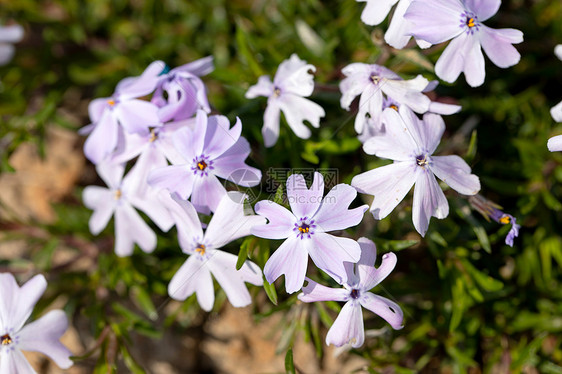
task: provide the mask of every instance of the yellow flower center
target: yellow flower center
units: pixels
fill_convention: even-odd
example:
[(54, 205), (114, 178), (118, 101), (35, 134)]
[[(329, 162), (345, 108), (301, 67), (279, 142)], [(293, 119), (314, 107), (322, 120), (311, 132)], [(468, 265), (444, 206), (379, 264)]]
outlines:
[(507, 224), (511, 223), (511, 218), (507, 215), (505, 215), (501, 217), (499, 221), (503, 224)]
[(201, 244), (196, 248), (196, 252), (197, 252), (201, 255), (203, 256), (205, 254), (206, 250), (206, 246), (202, 244)]
[(149, 141), (150, 142), (154, 142), (157, 138), (157, 136), (154, 130), (155, 129), (151, 129), (150, 134), (151, 135)]
[(395, 105), (393, 104), (389, 106), (390, 108), (396, 110), (394, 111), (398, 111), (398, 107)]
[(107, 99), (107, 104), (111, 106), (114, 106), (116, 104), (115, 100), (111, 99), (109, 99), (108, 101)]
[(117, 190), (116, 190), (114, 194), (114, 198), (115, 200), (119, 200), (122, 196), (122, 193), (120, 189), (119, 189)]
[(475, 22), (474, 18), (468, 18), (467, 21), (467, 26), (471, 28), (475, 26)]
[(11, 338), (8, 334), (6, 334), (0, 337), (0, 341), (2, 346), (6, 346), (12, 344), (13, 340)]
[(206, 162), (202, 160), (197, 163), (197, 165), (198, 169), (202, 171), (208, 166)]
[(310, 229), (309, 225), (305, 224), (302, 224), (302, 225), (298, 227), (299, 232), (302, 233), (309, 233)]

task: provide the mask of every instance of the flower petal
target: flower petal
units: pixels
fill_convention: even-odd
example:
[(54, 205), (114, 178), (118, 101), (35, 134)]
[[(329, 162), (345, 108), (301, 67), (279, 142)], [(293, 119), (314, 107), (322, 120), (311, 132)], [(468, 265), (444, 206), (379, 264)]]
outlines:
[(371, 26), (380, 24), (386, 18), (392, 7), (398, 0), (356, 0), (358, 1), (362, 1), (367, 3), (361, 15), (361, 20), (366, 24)]
[(464, 63), (464, 72), (467, 83), (472, 87), (477, 87), (482, 85), (485, 80), (485, 62), (481, 46), (478, 40), (472, 36), (467, 39), (470, 41), (465, 48)]
[(343, 306), (341, 311), (326, 335), (326, 345), (334, 344), (337, 348), (349, 343), (354, 348), (360, 347), (364, 342), (364, 328), (362, 312), (360, 304), (356, 302), (349, 301)]
[(188, 199), (191, 195), (193, 190), (196, 177), (191, 170), (189, 170), (187, 165), (172, 165), (162, 168), (156, 169), (150, 172), (147, 179), (148, 184), (155, 188), (166, 188), (171, 193), (176, 193), (184, 200)]
[(441, 219), (445, 218), (449, 212), (449, 208), (448, 203), (432, 172), (428, 170), (425, 170), (419, 174), (414, 188), (414, 196), (412, 210), (412, 215), (414, 226), (421, 236), (425, 236), (429, 223), (432, 216)]
[(181, 301), (185, 300), (195, 292), (197, 282), (200, 280), (210, 278), (210, 274), (203, 261), (196, 257), (200, 255), (193, 255), (188, 258), (177, 271), (172, 278), (168, 286), (168, 294), (173, 299)]
[(385, 94), (399, 103), (407, 106), (412, 110), (418, 113), (424, 113), (428, 111), (431, 100), (422, 93), (429, 83), (429, 81), (419, 74), (416, 78), (409, 80), (401, 80), (385, 79), (381, 85), (381, 89)]
[(356, 188), (359, 192), (375, 196), (370, 209), (375, 219), (379, 220), (385, 218), (404, 198), (414, 184), (417, 177), (419, 168), (412, 162), (396, 162), (396, 163), (377, 168), (364, 173), (359, 174), (352, 179), (351, 185)]
[(451, 155), (447, 156), (432, 156), (432, 161), (430, 164), (431, 171), (440, 179), (458, 192), (465, 195), (475, 195), (480, 189), (480, 183), (479, 179), (476, 175), (471, 174), (471, 170), (467, 163), (461, 158), (455, 155)]
[(157, 240), (155, 233), (150, 228), (131, 205), (127, 203), (123, 203), (115, 210), (115, 251), (118, 256), (127, 256), (131, 255), (134, 249), (135, 242), (144, 252), (149, 253), (155, 249)]
[(308, 139), (311, 134), (309, 128), (304, 125), (304, 121), (309, 122), (313, 127), (318, 128), (320, 125), (320, 118), (325, 116), (325, 111), (321, 106), (310, 100), (302, 97), (290, 94), (279, 96), (278, 101), (279, 107), (283, 112), (289, 126), (298, 137), (302, 139)]
[(274, 202), (267, 200), (263, 200), (255, 204), (255, 209), (256, 213), (268, 219), (268, 225), (256, 225), (251, 228), (251, 233), (256, 236), (269, 239), (283, 239), (292, 235), (294, 226), (296, 222), (296, 218), (289, 210)]
[(459, 17), (465, 11), (463, 6), (459, 0), (444, 1), (438, 0), (414, 0), (404, 15), (405, 18), (415, 24), (410, 29), (410, 33), (418, 39), (434, 44), (438, 44), (448, 40), (454, 38), (464, 31), (459, 25)]
[(551, 107), (551, 112), (550, 110), (551, 115), (556, 122), (562, 122), (562, 101), (555, 106), (552, 109)]
[(325, 271), (337, 281), (341, 284), (347, 282), (347, 272), (343, 262), (350, 262), (355, 263), (360, 259), (361, 253), (361, 249), (358, 243), (354, 240), (348, 238), (338, 237), (329, 234), (316, 232), (311, 239), (305, 239), (301, 241), (307, 245), (308, 251), (311, 258), (317, 267)]
[(388, 299), (368, 292), (362, 294), (360, 301), (361, 305), (367, 309), (378, 315), (390, 324), (392, 328), (397, 330), (403, 328), (403, 312), (399, 305)]
[(269, 76), (265, 75), (266, 76), (260, 76), (257, 83), (249, 88), (245, 95), (246, 99), (252, 99), (261, 96), (269, 97), (273, 93), (274, 89), (273, 83), (271, 81)]
[(287, 197), (293, 213), (297, 218), (302, 218), (306, 217), (310, 218), (314, 216), (320, 206), (324, 192), (324, 179), (321, 173), (315, 172), (313, 181), (309, 190), (307, 187), (306, 182), (302, 174), (293, 174), (288, 178), (286, 183), (287, 193)]
[(113, 215), (115, 208), (115, 197), (113, 192), (109, 189), (97, 186), (87, 186), (83, 192), (83, 199), (85, 206), (91, 209), (94, 209), (93, 213), (89, 221), (89, 226), (90, 232), (94, 235), (98, 235), (107, 225), (107, 224)]
[(149, 132), (147, 128), (157, 126), (160, 122), (158, 115), (158, 107), (152, 103), (147, 101), (134, 99), (118, 103), (114, 110), (119, 122), (127, 132), (131, 133), (148, 134)]
[(7, 26), (0, 26), (0, 43), (16, 43), (23, 39), (24, 35), (24, 30), (22, 26), (18, 25), (11, 25)]
[(405, 47), (409, 41), (411, 37), (409, 33), (410, 29), (413, 25), (412, 23), (404, 18), (404, 15), (411, 3), (411, 0), (400, 0), (394, 12), (388, 29), (384, 37), (386, 42), (394, 48), (401, 49)]
[(0, 273), (0, 288), (1, 292), (0, 303), (0, 328), (6, 329), (10, 328), (17, 332), (24, 324), (31, 314), (35, 305), (46, 289), (47, 283), (43, 275), (36, 275), (28, 281), (20, 288), (17, 283), (14, 277), (11, 273)]
[(367, 291), (371, 289), (380, 283), (393, 271), (395, 267), (397, 262), (397, 258), (395, 254), (390, 252), (383, 255), (381, 264), (377, 269), (372, 265), (357, 264), (357, 272), (359, 276), (360, 280), (360, 284), (363, 289)]
[(215, 212), (221, 200), (226, 194), (226, 189), (215, 175), (211, 174), (206, 176), (195, 176), (193, 186), (193, 191), (191, 197), (191, 201), (197, 211), (204, 214), (208, 214), (212, 211)]
[(447, 82), (452, 83), (457, 80), (457, 79), (464, 68), (465, 62), (470, 63), (466, 54), (466, 46), (469, 45), (469, 37), (466, 33), (462, 33), (451, 41), (439, 58), (435, 66), (435, 71), (437, 76)]
[(343, 302), (349, 300), (349, 291), (344, 288), (331, 288), (321, 285), (314, 281), (306, 277), (308, 284), (302, 288), (302, 293), (298, 294), (298, 299), (304, 302), (311, 303), (309, 302), (328, 301), (336, 301)]
[(349, 185), (345, 184), (338, 184), (330, 190), (330, 192), (324, 197), (318, 210), (314, 216), (314, 223), (321, 231), (326, 232), (337, 230), (342, 230), (359, 224), (362, 220), (365, 212), (368, 208), (367, 204), (350, 210), (349, 206), (357, 196), (357, 191)]
[(140, 97), (145, 96), (153, 92), (160, 78), (159, 77), (166, 67), (166, 64), (162, 61), (154, 61), (146, 68), (140, 76), (127, 78), (123, 79), (116, 87), (116, 92), (120, 98), (125, 99), (137, 98)]
[(105, 110), (100, 120), (96, 125), (86, 140), (84, 146), (84, 152), (86, 156), (92, 163), (97, 164), (101, 162), (104, 158), (114, 150), (117, 145), (118, 139), (118, 123), (110, 110)]
[(236, 270), (237, 256), (232, 254), (221, 251), (216, 251), (208, 262), (208, 266), (213, 275), (224, 291), (231, 304), (235, 307), (243, 307), (251, 304), (251, 296), (244, 282), (249, 282), (256, 285), (262, 285), (263, 283), (261, 270), (254, 262), (246, 261), (240, 270)]
[(293, 293), (301, 289), (303, 285), (308, 262), (308, 253), (302, 241), (295, 236), (291, 236), (284, 241), (268, 260), (264, 268), (264, 274), (268, 282), (272, 283), (283, 274), (285, 275), (285, 287), (287, 293)]
[(68, 320), (66, 314), (61, 310), (52, 310), (41, 318), (23, 327), (18, 334), (20, 341), (19, 345), (22, 350), (38, 352), (42, 353), (50, 357), (60, 368), (65, 369), (70, 367), (74, 364), (70, 358), (72, 354), (59, 340), (68, 328)]
[(220, 248), (229, 243), (239, 238), (250, 235), (251, 230), (253, 226), (266, 224), (266, 218), (254, 215), (244, 215), (244, 201), (247, 200), (247, 195), (237, 192), (227, 192), (221, 200), (211, 220), (208, 225), (205, 235), (205, 241), (211, 246), (216, 249)]
[(279, 66), (274, 79), (274, 85), (281, 90), (281, 94), (282, 96), (288, 93), (299, 96), (310, 96), (314, 89), (313, 75), (309, 71), (315, 72), (316, 68), (312, 65), (306, 63), (306, 61), (300, 59), (296, 54), (292, 54), (290, 59), (283, 61)]
[(558, 135), (549, 139), (547, 144), (549, 151), (554, 152), (558, 151), (562, 151), (562, 135)]
[(501, 0), (465, 0), (465, 4), (468, 10), (472, 11), (476, 14), (480, 22), (484, 22), (491, 17), (496, 14), (499, 9), (501, 4)]
[(12, 351), (0, 354), (0, 373), (19, 374), (36, 374), (36, 372), (19, 349), (15, 349)]
[(240, 137), (242, 128), (242, 123), (238, 117), (235, 124), (231, 129), (230, 127), (230, 123), (227, 117), (216, 115), (208, 117), (207, 130), (205, 136), (204, 154), (211, 159), (214, 159), (220, 156), (224, 153), (236, 143)]
[(520, 55), (516, 48), (511, 44), (516, 44), (523, 41), (523, 33), (518, 30), (512, 29), (502, 29), (496, 30), (482, 25), (480, 32), (480, 42), (486, 54), (495, 65), (502, 68), (506, 68), (517, 64), (520, 60)]
[(262, 128), (262, 135), (264, 139), (264, 143), (265, 147), (272, 147), (276, 143), (279, 136), (280, 128), (280, 108), (278, 98), (268, 99), (268, 103), (264, 115), (264, 124)]

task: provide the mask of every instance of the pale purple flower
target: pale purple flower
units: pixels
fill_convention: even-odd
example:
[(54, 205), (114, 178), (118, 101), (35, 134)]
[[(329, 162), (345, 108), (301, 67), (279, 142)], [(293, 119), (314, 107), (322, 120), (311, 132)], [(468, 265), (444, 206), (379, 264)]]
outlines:
[[(361, 17), (362, 21), (368, 25), (377, 25), (383, 22), (394, 4), (398, 3), (387, 31), (385, 34), (385, 41), (394, 48), (402, 49), (409, 41), (412, 36), (408, 33), (411, 26), (410, 22), (403, 17), (412, 0), (356, 0), (359, 2), (367, 2), (366, 6), (363, 11)], [(427, 48), (432, 45), (422, 40), (417, 39), (416, 41), (421, 48)]]
[(265, 223), (265, 219), (258, 216), (244, 214), (244, 201), (248, 196), (237, 192), (230, 192), (223, 197), (205, 231), (203, 230), (196, 211), (191, 203), (176, 198), (177, 206), (172, 211), (176, 221), (180, 246), (183, 252), (190, 256), (174, 275), (168, 286), (168, 292), (171, 298), (178, 300), (184, 300), (195, 292), (202, 310), (209, 311), (213, 308), (214, 300), (214, 288), (211, 273), (224, 291), (231, 304), (236, 307), (242, 307), (251, 304), (251, 297), (246, 287), (245, 282), (260, 286), (264, 283), (261, 270), (254, 262), (246, 261), (240, 270), (236, 270), (237, 256), (220, 250), (224, 246), (239, 238), (250, 235), (250, 230), (252, 226)]
[(141, 76), (126, 78), (119, 83), (112, 97), (95, 99), (89, 104), (89, 114), (92, 124), (83, 129), (82, 133), (90, 133), (84, 145), (84, 152), (87, 158), (95, 164), (104, 160), (117, 146), (121, 131), (147, 135), (150, 131), (150, 127), (160, 126), (160, 122), (157, 115), (158, 107), (151, 102), (137, 99), (153, 92), (158, 81), (158, 77), (165, 65), (162, 61), (156, 61), (149, 65)]
[(24, 326), (25, 322), (31, 316), (34, 306), (46, 289), (47, 283), (43, 275), (37, 275), (20, 287), (11, 273), (0, 273), (0, 374), (29, 374), (36, 373), (21, 351), (39, 352), (49, 356), (61, 369), (67, 369), (74, 364), (70, 359), (71, 353), (59, 340), (68, 328), (68, 322), (66, 314), (61, 310), (52, 310), (40, 318)]
[(505, 239), (505, 243), (513, 248), (513, 239), (519, 236), (520, 225), (516, 223), (516, 218), (509, 214), (502, 212), (500, 206), (486, 199), (478, 194), (469, 198), (471, 205), (488, 220), (492, 219), (496, 222), (505, 225), (511, 224), (511, 228)]
[(140, 209), (163, 231), (167, 231), (175, 224), (167, 208), (173, 204), (170, 195), (164, 191), (156, 191), (149, 187), (146, 181), (146, 164), (149, 160), (149, 152), (138, 158), (134, 167), (123, 177), (124, 165), (105, 162), (97, 165), (96, 170), (109, 188), (98, 186), (87, 186), (83, 192), (83, 200), (86, 207), (94, 210), (89, 222), (90, 231), (95, 235), (99, 234), (106, 226), (112, 216), (114, 216), (115, 226), (115, 251), (118, 256), (127, 256), (133, 253), (135, 242), (145, 252), (149, 253), (155, 249), (157, 240), (155, 234), (134, 208)]
[(454, 82), (463, 71), (468, 84), (474, 87), (482, 85), (485, 79), (485, 63), (482, 49), (494, 64), (503, 69), (517, 64), (520, 59), (520, 55), (513, 45), (523, 42), (523, 32), (513, 29), (491, 29), (482, 23), (495, 15), (501, 4), (501, 0), (413, 0), (405, 15), (406, 19), (415, 24), (409, 31), (413, 36), (424, 40), (432, 44), (438, 44), (452, 39), (437, 62), (435, 69), (437, 76), (448, 82)]
[[(206, 93), (205, 85), (199, 77), (210, 73), (214, 69), (212, 55), (175, 68), (160, 76), (156, 89), (151, 101), (159, 107), (158, 114), (160, 121), (165, 122), (172, 120), (177, 121), (187, 119), (195, 115), (198, 109), (202, 109), (209, 113), (210, 109)], [(164, 91), (167, 95), (167, 100), (164, 96)]]
[(382, 256), (382, 262), (378, 269), (374, 267), (376, 256), (376, 248), (374, 243), (365, 237), (358, 240), (361, 247), (361, 257), (358, 264), (346, 263), (346, 274), (342, 279), (334, 278), (338, 283), (342, 284), (344, 288), (335, 289), (326, 287), (307, 278), (308, 283), (297, 297), (304, 302), (337, 301), (346, 303), (338, 316), (329, 330), (326, 337), (326, 345), (332, 344), (338, 347), (348, 344), (355, 348), (360, 347), (364, 342), (364, 329), (362, 307), (367, 309), (383, 318), (395, 329), (401, 329), (403, 325), (403, 313), (399, 305), (388, 299), (374, 294), (369, 291), (385, 279), (392, 271), (396, 265), (397, 259), (395, 253), (388, 253)]
[(287, 195), (292, 212), (274, 202), (265, 200), (257, 203), (255, 207), (256, 213), (267, 218), (269, 224), (252, 227), (252, 234), (259, 237), (271, 239), (286, 239), (269, 259), (264, 268), (265, 278), (271, 283), (284, 274), (286, 291), (293, 294), (303, 286), (309, 255), (317, 267), (336, 276), (345, 273), (343, 261), (356, 262), (360, 257), (360, 248), (356, 241), (327, 234), (327, 232), (349, 228), (360, 223), (367, 208), (367, 205), (352, 209), (347, 209), (358, 193), (351, 186), (344, 184), (336, 185), (323, 199), (324, 187), (323, 175), (315, 171), (313, 182), (310, 189), (307, 188), (305, 178), (299, 174), (292, 174), (287, 181)]
[(311, 95), (314, 89), (313, 75), (309, 71), (315, 72), (315, 67), (301, 59), (294, 53), (289, 59), (282, 62), (279, 67), (273, 81), (267, 76), (260, 77), (257, 84), (249, 88), (245, 96), (250, 99), (260, 96), (268, 97), (268, 101), (264, 116), (264, 124), (262, 131), (265, 147), (272, 147), (277, 141), (280, 129), (280, 112), (282, 111), (289, 126), (299, 138), (306, 139), (310, 137), (311, 131), (304, 125), (304, 121), (308, 121), (313, 127), (318, 128), (320, 124), (320, 118), (325, 116), (325, 111), (321, 106), (305, 98)]
[[(404, 80), (391, 70), (376, 64), (353, 63), (343, 68), (342, 73), (347, 77), (339, 84), (342, 95), (340, 102), (342, 108), (349, 110), (353, 100), (360, 95), (357, 115), (355, 121), (355, 130), (361, 135), (369, 123), (375, 128), (380, 128), (381, 115), (384, 109), (390, 107), (397, 110), (401, 105), (405, 105), (416, 112), (422, 114), (432, 109), (437, 112), (443, 112), (448, 114), (458, 112), (462, 107), (433, 102), (424, 93), (428, 87), (432, 88), (436, 86), (420, 75), (410, 80)], [(377, 132), (373, 128), (368, 132)], [(432, 107), (431, 104), (439, 104)]]
[(11, 25), (9, 26), (0, 26), (0, 65), (7, 64), (12, 58), (14, 54), (15, 50), (13, 44), (18, 42), (22, 40), (24, 35), (24, 29), (19, 25)]
[(249, 142), (241, 136), (242, 125), (239, 118), (231, 129), (229, 120), (223, 116), (209, 116), (200, 109), (197, 114), (194, 129), (183, 128), (175, 132), (173, 142), (179, 155), (185, 160), (177, 164), (156, 169), (149, 174), (148, 182), (153, 186), (159, 188), (166, 188), (172, 193), (177, 193), (181, 199), (188, 199), (191, 195), (191, 202), (199, 212), (206, 214), (216, 210), (218, 204), (226, 193), (226, 189), (217, 177), (223, 178), (245, 187), (251, 187), (257, 185), (261, 179), (261, 171), (244, 163), (250, 152)]
[(146, 165), (149, 171), (155, 168), (167, 166), (168, 164), (166, 160), (173, 164), (180, 164), (186, 162), (174, 146), (173, 140), (177, 131), (186, 127), (193, 128), (195, 124), (195, 118), (185, 120), (170, 122), (151, 129), (149, 134), (131, 134), (125, 133), (111, 159), (111, 163), (124, 163), (142, 154), (148, 153), (149, 162)]
[(439, 143), (446, 126), (441, 117), (435, 114), (425, 114), (422, 122), (408, 107), (402, 106), (398, 111), (386, 109), (383, 114), (383, 121), (385, 125), (385, 134), (371, 138), (364, 145), (365, 152), (383, 158), (394, 160), (394, 163), (365, 172), (354, 177), (351, 184), (360, 192), (375, 196), (370, 209), (375, 219), (383, 219), (402, 201), (410, 189), (415, 185), (412, 211), (414, 227), (423, 237), (427, 230), (431, 216), (443, 219), (448, 215), (449, 209), (446, 198), (435, 178), (436, 176), (458, 192), (465, 195), (474, 195), (481, 189), (478, 177), (472, 174), (470, 168), (463, 159), (456, 155), (442, 156), (432, 156)]

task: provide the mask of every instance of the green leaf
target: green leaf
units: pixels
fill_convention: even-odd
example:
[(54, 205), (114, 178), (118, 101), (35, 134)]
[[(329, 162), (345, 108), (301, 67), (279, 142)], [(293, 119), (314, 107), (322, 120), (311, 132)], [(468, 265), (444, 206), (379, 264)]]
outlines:
[(390, 251), (394, 252), (403, 250), (419, 243), (419, 240), (389, 240), (375, 239), (375, 242), (378, 249), (382, 249), (386, 252)]
[(278, 299), (275, 286), (266, 281), (265, 276), (264, 277), (263, 286), (266, 293), (271, 302), (275, 305), (279, 304), (278, 303)]
[(121, 345), (121, 349), (120, 351), (123, 358), (123, 360), (125, 364), (132, 374), (146, 374), (146, 371), (138, 364), (135, 361), (127, 349), (124, 345)]
[(285, 368), (286, 374), (296, 374), (295, 368), (294, 366), (292, 349), (289, 349), (286, 354), (285, 359)]
[(247, 237), (243, 242), (240, 247), (240, 249), (236, 265), (236, 270), (240, 270), (241, 268), (244, 264), (247, 258), (248, 258), (249, 248), (253, 243), (256, 239), (253, 237)]
[(136, 305), (145, 313), (147, 317), (153, 321), (158, 320), (158, 314), (156, 309), (145, 287), (134, 285), (131, 289), (132, 298)]

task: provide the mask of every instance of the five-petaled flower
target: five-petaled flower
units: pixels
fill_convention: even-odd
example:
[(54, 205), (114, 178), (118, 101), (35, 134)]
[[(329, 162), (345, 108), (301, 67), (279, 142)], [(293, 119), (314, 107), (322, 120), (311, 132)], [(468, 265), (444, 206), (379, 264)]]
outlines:
[(345, 184), (336, 185), (323, 199), (324, 187), (323, 175), (315, 171), (313, 183), (308, 190), (304, 177), (299, 174), (291, 175), (287, 181), (287, 195), (292, 212), (274, 202), (265, 200), (257, 203), (255, 207), (256, 213), (267, 218), (269, 224), (253, 226), (251, 233), (256, 236), (271, 239), (286, 239), (266, 263), (263, 273), (270, 284), (285, 273), (285, 285), (287, 293), (293, 293), (301, 289), (304, 282), (308, 261), (308, 254), (319, 268), (337, 277), (344, 273), (344, 261), (355, 262), (360, 259), (360, 248), (356, 241), (327, 234), (327, 232), (349, 228), (360, 223), (368, 206), (363, 206), (352, 209), (347, 209), (358, 193), (355, 189)]
[(393, 160), (394, 163), (365, 172), (354, 177), (351, 184), (360, 192), (375, 196), (370, 209), (376, 219), (384, 219), (402, 200), (415, 183), (412, 213), (415, 228), (423, 237), (426, 233), (431, 215), (441, 219), (448, 215), (449, 207), (444, 194), (436, 180), (436, 176), (458, 192), (465, 195), (474, 195), (481, 189), (478, 177), (472, 174), (470, 168), (463, 159), (456, 155), (442, 156), (432, 156), (439, 143), (446, 126), (441, 117), (435, 114), (425, 114), (422, 122), (408, 107), (402, 106), (398, 112), (392, 109), (386, 109), (383, 114), (383, 121), (385, 125), (385, 134), (371, 138), (363, 145), (366, 153)]
[(239, 238), (249, 235), (252, 226), (265, 223), (265, 218), (254, 215), (244, 215), (244, 201), (248, 196), (237, 192), (230, 192), (223, 197), (205, 231), (203, 229), (193, 205), (188, 201), (175, 198), (177, 205), (171, 212), (176, 221), (180, 246), (183, 252), (190, 256), (174, 275), (168, 287), (169, 296), (177, 300), (184, 300), (194, 293), (202, 309), (210, 312), (214, 303), (214, 291), (211, 273), (225, 292), (231, 304), (236, 307), (242, 307), (251, 304), (251, 297), (244, 283), (248, 282), (259, 286), (263, 284), (261, 269), (254, 262), (246, 261), (240, 269), (236, 270), (237, 256), (220, 250), (225, 245)]
[(388, 253), (382, 256), (382, 262), (378, 269), (374, 267), (376, 256), (376, 248), (374, 243), (365, 237), (358, 240), (361, 247), (361, 257), (357, 264), (345, 263), (345, 276), (334, 279), (344, 287), (339, 289), (329, 288), (307, 279), (308, 283), (298, 297), (303, 302), (333, 301), (346, 302), (338, 316), (329, 330), (326, 337), (326, 345), (332, 344), (339, 347), (349, 343), (354, 349), (364, 344), (364, 326), (361, 306), (384, 318), (394, 329), (402, 329), (403, 313), (399, 305), (388, 299), (374, 294), (369, 291), (385, 279), (392, 271), (396, 265), (397, 259), (395, 253)]
[(482, 48), (494, 64), (503, 69), (517, 64), (520, 59), (520, 54), (512, 44), (517, 44), (523, 42), (523, 32), (513, 29), (492, 29), (481, 23), (492, 17), (498, 10), (501, 4), (501, 0), (413, 0), (404, 17), (415, 25), (409, 30), (413, 36), (433, 44), (438, 44), (453, 39), (447, 47), (437, 62), (435, 68), (436, 75), (447, 82), (454, 82), (463, 71), (469, 85), (474, 87), (482, 85), (485, 79), (485, 63)]
[(60, 368), (67, 369), (74, 363), (70, 360), (71, 353), (59, 340), (68, 328), (68, 322), (66, 314), (61, 310), (52, 310), (40, 318), (24, 326), (25, 322), (31, 315), (35, 305), (46, 289), (47, 283), (43, 275), (37, 275), (20, 287), (11, 273), (0, 273), (0, 374), (26, 374), (36, 373), (21, 351), (31, 351), (43, 353), (51, 358)]
[(149, 174), (148, 183), (157, 188), (166, 188), (171, 193), (177, 193), (182, 200), (190, 198), (197, 211), (206, 214), (216, 210), (219, 203), (226, 194), (226, 190), (217, 177), (223, 178), (245, 187), (251, 187), (257, 185), (261, 179), (261, 171), (244, 163), (250, 152), (249, 142), (241, 136), (242, 124), (239, 118), (231, 129), (229, 120), (224, 116), (209, 116), (200, 109), (197, 113), (194, 129), (182, 128), (176, 132), (173, 142), (183, 160), (177, 164), (155, 169)]
[(267, 107), (264, 114), (264, 125), (262, 130), (265, 146), (270, 148), (277, 142), (280, 128), (280, 112), (282, 111), (289, 126), (299, 138), (306, 139), (310, 137), (311, 132), (304, 124), (304, 120), (309, 122), (318, 129), (320, 122), (320, 118), (325, 116), (325, 111), (321, 106), (305, 98), (311, 95), (314, 89), (313, 75), (309, 71), (315, 72), (315, 67), (300, 59), (297, 55), (293, 54), (290, 59), (281, 63), (272, 83), (268, 75), (260, 77), (257, 84), (249, 88), (245, 97), (251, 99), (260, 96), (268, 97)]

